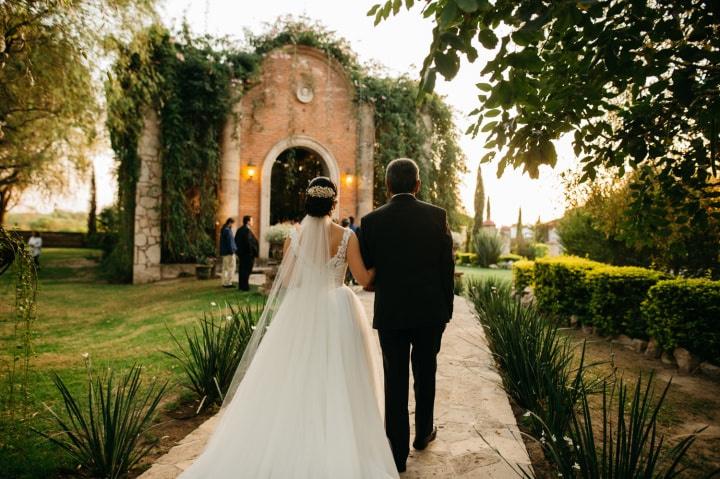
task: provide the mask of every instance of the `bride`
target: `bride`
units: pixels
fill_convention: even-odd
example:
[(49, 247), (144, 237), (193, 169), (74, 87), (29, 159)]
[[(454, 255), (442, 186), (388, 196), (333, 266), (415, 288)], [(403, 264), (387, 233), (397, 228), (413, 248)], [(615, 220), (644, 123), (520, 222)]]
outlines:
[(203, 453), (181, 478), (315, 479), (326, 478), (397, 478), (398, 474), (384, 429), (371, 345), (371, 335), (362, 306), (352, 291), (343, 284), (348, 264), (355, 279), (365, 287), (373, 281), (373, 272), (366, 270), (360, 254), (359, 242), (354, 233), (333, 223), (330, 215), (336, 204), (337, 187), (329, 178), (319, 177), (311, 181), (306, 193), (306, 217), (285, 243), (285, 254), (266, 306), (245, 352), (223, 404), (218, 424)]

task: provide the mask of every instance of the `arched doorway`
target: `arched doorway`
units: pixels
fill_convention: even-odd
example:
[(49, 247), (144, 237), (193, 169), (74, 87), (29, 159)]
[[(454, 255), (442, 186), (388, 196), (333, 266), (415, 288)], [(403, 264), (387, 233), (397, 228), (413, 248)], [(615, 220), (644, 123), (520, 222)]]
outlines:
[[(268, 258), (269, 245), (264, 236), (271, 223), (272, 212), (271, 207), (273, 192), (277, 186), (283, 187), (279, 179), (273, 178), (276, 163), (285, 159), (284, 154), (293, 149), (297, 158), (298, 153), (306, 159), (312, 155), (312, 164), (319, 163), (322, 167), (321, 174), (328, 176), (339, 186), (340, 174), (340, 169), (337, 161), (332, 153), (322, 144), (310, 137), (303, 135), (294, 135), (279, 142), (272, 147), (266, 156), (262, 164), (260, 208), (260, 233), (259, 237), (260, 249), (260, 257)], [(343, 197), (338, 193), (338, 206), (333, 214), (338, 215), (339, 205)], [(303, 200), (298, 198), (297, 206), (292, 207), (296, 209), (302, 205)], [(304, 189), (307, 185), (307, 179), (301, 187), (299, 182), (296, 187)], [(298, 173), (286, 168), (288, 174)], [(296, 167), (300, 167), (295, 161)], [(302, 207), (299, 212), (302, 214)]]
[(309, 148), (293, 147), (282, 152), (273, 163), (271, 172), (270, 225), (301, 219), (304, 213), (305, 190), (312, 179), (318, 176), (329, 176), (329, 170), (320, 156)]

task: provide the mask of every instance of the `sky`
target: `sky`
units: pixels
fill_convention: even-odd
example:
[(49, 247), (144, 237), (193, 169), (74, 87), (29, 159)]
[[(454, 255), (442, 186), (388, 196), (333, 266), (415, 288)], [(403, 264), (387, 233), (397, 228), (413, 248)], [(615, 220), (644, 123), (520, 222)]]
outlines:
[[(373, 19), (365, 15), (368, 9), (379, 0), (267, 0), (263, 1), (231, 0), (164, 0), (160, 6), (161, 20), (170, 28), (177, 28), (185, 17), (194, 33), (233, 37), (241, 42), (245, 29), (261, 33), (267, 24), (284, 15), (305, 16), (317, 21), (347, 40), (362, 62), (373, 62), (385, 66), (389, 73), (396, 75), (407, 74), (416, 79), (430, 43), (432, 23), (421, 15), (418, 7), (408, 12), (403, 9), (400, 14), (374, 27)], [(482, 165), (485, 190), (492, 203), (492, 219), (499, 225), (509, 225), (517, 221), (518, 209), (522, 206), (524, 222), (547, 221), (560, 217), (564, 211), (565, 203), (560, 173), (574, 165), (576, 161), (568, 137), (556, 142), (558, 161), (556, 168), (542, 167), (539, 180), (533, 180), (519, 170), (507, 170), (499, 180), (496, 176), (496, 163)], [(480, 72), (492, 53), (480, 48), (481, 56), (472, 64), (464, 62), (457, 77), (450, 82), (438, 78), (436, 92), (443, 95), (456, 112), (456, 123), (461, 133), (460, 144), (467, 157), (468, 173), (464, 176), (461, 188), (461, 198), (469, 215), (474, 213), (473, 209), (476, 173), (480, 158), (485, 154), (483, 137), (472, 138), (463, 134), (471, 120), (467, 117), (468, 113), (478, 106), (476, 85), (481, 79)], [(55, 196), (51, 200), (32, 193), (25, 195), (21, 206), (16, 211), (33, 209), (47, 211), (56, 208), (82, 211), (87, 209), (89, 193), (84, 183), (77, 183), (70, 189), (73, 195)], [(98, 189), (98, 204), (102, 207), (112, 203), (116, 189), (113, 168), (112, 152), (108, 148), (95, 158)]]

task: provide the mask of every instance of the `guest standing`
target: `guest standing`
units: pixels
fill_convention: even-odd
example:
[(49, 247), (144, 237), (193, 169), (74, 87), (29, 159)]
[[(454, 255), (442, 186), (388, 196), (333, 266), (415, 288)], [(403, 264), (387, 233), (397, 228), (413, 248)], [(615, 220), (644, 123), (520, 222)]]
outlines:
[(243, 291), (249, 291), (249, 277), (252, 272), (255, 259), (258, 255), (258, 241), (251, 229), (253, 221), (251, 216), (247, 215), (243, 217), (243, 226), (237, 230), (235, 237), (235, 241), (237, 249), (236, 253), (238, 257), (239, 268), (239, 279), (238, 288)]
[(222, 228), (220, 238), (220, 254), (222, 258), (222, 286), (226, 288), (231, 288), (233, 279), (235, 274), (235, 254), (237, 249), (235, 240), (233, 236), (232, 227), (234, 220), (233, 218), (228, 218)]
[(40, 265), (40, 258), (42, 247), (42, 239), (39, 232), (33, 230), (28, 241), (28, 244), (30, 248), (30, 252), (37, 269)]
[(359, 228), (356, 224), (355, 226), (355, 220), (354, 216), (349, 216), (348, 221), (349, 219), (349, 225), (348, 227), (357, 235), (359, 232)]

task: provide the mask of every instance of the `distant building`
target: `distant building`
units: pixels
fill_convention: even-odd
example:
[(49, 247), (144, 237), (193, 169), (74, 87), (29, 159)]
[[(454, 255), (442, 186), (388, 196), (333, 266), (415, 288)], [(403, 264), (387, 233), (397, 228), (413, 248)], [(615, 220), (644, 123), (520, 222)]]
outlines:
[(564, 249), (561, 243), (560, 236), (557, 227), (559, 220), (558, 219), (545, 223), (548, 227), (548, 240), (547, 244), (549, 245), (548, 256), (552, 257), (557, 256), (564, 254)]

